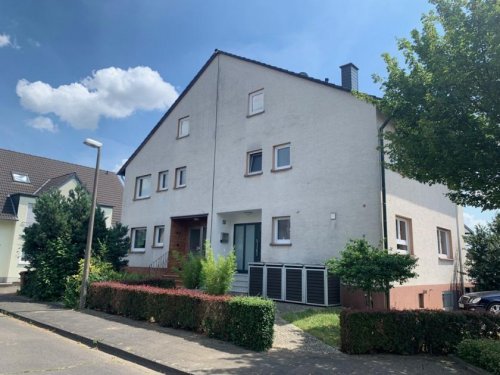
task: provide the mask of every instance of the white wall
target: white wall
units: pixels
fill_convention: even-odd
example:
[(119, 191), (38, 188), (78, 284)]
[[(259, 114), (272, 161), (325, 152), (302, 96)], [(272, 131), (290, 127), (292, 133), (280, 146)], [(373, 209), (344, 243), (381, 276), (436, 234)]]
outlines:
[[(431, 284), (447, 284), (459, 281), (459, 249), (464, 247), (463, 237), (464, 233), (464, 227), (462, 209), (451, 202), (445, 195), (447, 189), (441, 185), (428, 186), (402, 177), (391, 171), (386, 171), (388, 230), (388, 244), (390, 248), (396, 249), (396, 233), (395, 216), (410, 218), (412, 223), (413, 253), (419, 259), (417, 271), (419, 277), (409, 281), (406, 285)], [(453, 260), (439, 259), (438, 254), (437, 227), (450, 230), (453, 253)], [(462, 260), (465, 261), (465, 253), (462, 249)]]

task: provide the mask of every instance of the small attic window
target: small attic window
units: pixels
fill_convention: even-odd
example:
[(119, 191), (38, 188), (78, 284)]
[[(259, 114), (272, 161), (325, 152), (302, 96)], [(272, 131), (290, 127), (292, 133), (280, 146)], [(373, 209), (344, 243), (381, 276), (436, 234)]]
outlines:
[(12, 172), (12, 176), (14, 181), (16, 182), (25, 183), (29, 184), (30, 182), (29, 176), (25, 174), (22, 173)]

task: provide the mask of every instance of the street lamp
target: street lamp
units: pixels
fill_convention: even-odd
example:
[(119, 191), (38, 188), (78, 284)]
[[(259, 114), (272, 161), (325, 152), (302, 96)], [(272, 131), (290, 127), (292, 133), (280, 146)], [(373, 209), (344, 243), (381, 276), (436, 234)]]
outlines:
[(84, 144), (93, 148), (97, 148), (97, 155), (94, 179), (94, 184), (93, 189), (91, 209), (89, 221), (87, 238), (84, 259), (84, 265), (82, 283), (80, 293), (79, 309), (84, 309), (86, 300), (88, 285), (92, 240), (93, 234), (94, 220), (96, 205), (97, 194), (98, 176), (100, 160), (100, 154), (102, 143), (92, 139), (88, 138), (84, 141)]

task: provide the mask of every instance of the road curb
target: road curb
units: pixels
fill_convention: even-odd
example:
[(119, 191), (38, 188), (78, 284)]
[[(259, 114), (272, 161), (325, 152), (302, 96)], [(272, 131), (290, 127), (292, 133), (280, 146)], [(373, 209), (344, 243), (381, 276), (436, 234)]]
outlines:
[(147, 368), (164, 374), (189, 375), (190, 373), (182, 371), (164, 364), (145, 358), (108, 344), (94, 340), (84, 336), (64, 330), (22, 315), (0, 308), (0, 313), (50, 331), (59, 335), (103, 352), (120, 358)]

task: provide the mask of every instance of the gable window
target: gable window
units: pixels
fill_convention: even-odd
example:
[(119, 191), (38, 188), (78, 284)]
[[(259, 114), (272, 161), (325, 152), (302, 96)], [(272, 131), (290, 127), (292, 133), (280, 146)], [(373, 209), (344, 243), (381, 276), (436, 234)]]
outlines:
[(186, 167), (181, 167), (176, 169), (175, 184), (175, 188), (182, 188), (186, 187), (187, 169)]
[(155, 226), (154, 229), (154, 239), (153, 246), (156, 247), (163, 247), (164, 243), (164, 232), (165, 228), (162, 224), (161, 226)]
[(151, 175), (147, 175), (145, 176), (141, 176), (136, 178), (135, 193), (135, 199), (140, 199), (149, 198), (151, 193)]
[(12, 172), (12, 175), (13, 181), (23, 183), (29, 184), (30, 182), (29, 176), (26, 174), (14, 172)]
[(439, 258), (450, 259), (452, 258), (451, 245), (451, 231), (446, 229), (441, 228), (437, 228), (438, 251), (439, 257)]
[(406, 218), (396, 217), (396, 247), (398, 252), (402, 253), (406, 253), (411, 254), (411, 220)]
[(190, 123), (189, 117), (185, 117), (178, 120), (178, 131), (177, 138), (181, 138), (185, 137), (189, 135)]
[(159, 172), (158, 179), (158, 191), (163, 191), (168, 189), (168, 170), (166, 171)]
[(251, 116), (260, 113), (264, 112), (264, 90), (262, 89), (249, 94), (249, 102), (248, 107), (249, 105), (248, 115)]
[(251, 175), (260, 174), (262, 173), (262, 150), (256, 150), (258, 151), (253, 151), (248, 153), (247, 156), (247, 175)]
[(290, 145), (290, 142), (282, 145), (274, 146), (274, 161), (273, 170), (275, 171), (289, 169), (291, 168)]
[(290, 229), (290, 219), (289, 215), (284, 217), (277, 217), (273, 218), (273, 244), (278, 245), (287, 245), (291, 244)]
[(134, 252), (145, 252), (146, 242), (147, 227), (143, 227), (141, 228), (132, 228), (132, 236), (131, 234), (132, 240), (131, 238), (132, 247), (131, 251)]

